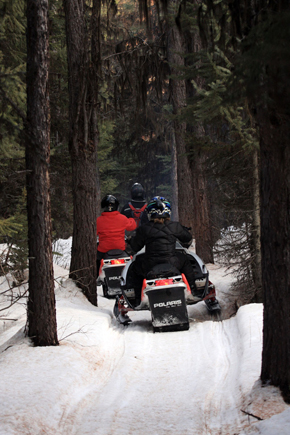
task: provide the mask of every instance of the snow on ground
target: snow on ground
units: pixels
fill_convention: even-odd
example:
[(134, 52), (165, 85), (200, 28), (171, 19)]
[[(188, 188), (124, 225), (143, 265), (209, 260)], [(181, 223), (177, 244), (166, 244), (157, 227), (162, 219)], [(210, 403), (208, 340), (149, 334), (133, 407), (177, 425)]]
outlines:
[[(203, 302), (189, 308), (190, 331), (159, 333), (153, 334), (149, 312), (137, 312), (129, 314), (133, 321), (128, 327), (117, 324), (112, 313), (114, 301), (105, 299), (99, 286), (99, 307), (92, 306), (67, 276), (68, 271), (55, 263), (57, 317), (60, 346), (33, 348), (24, 333), (26, 318), (25, 305), (22, 300), (0, 314), (0, 366), (1, 374), (0, 397), (0, 435), (148, 435), (255, 435), (290, 435), (290, 409), (283, 401), (277, 389), (270, 387), (261, 388), (259, 381), (261, 361), (262, 331), (262, 305), (256, 304), (241, 307), (236, 315), (227, 320), (211, 319)], [(231, 277), (216, 265), (209, 265), (210, 278), (216, 285), (219, 298), (224, 306)], [(1, 293), (8, 288), (3, 277), (0, 286)], [(1, 306), (8, 301), (6, 296), (1, 294)]]

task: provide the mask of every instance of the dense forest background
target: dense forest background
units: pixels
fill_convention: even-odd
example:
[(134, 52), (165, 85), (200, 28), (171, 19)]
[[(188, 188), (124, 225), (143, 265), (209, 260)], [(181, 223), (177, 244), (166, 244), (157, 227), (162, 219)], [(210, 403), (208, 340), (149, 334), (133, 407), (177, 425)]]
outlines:
[[(203, 49), (198, 33), (198, 2), (172, 3), (163, 13), (156, 3), (141, 6), (133, 1), (120, 1), (117, 5), (113, 2), (105, 3), (100, 12), (99, 41), (101, 65), (97, 71), (98, 91), (97, 111), (98, 115), (98, 170), (100, 181), (100, 197), (109, 192), (117, 196), (122, 205), (130, 195), (130, 188), (135, 181), (143, 184), (148, 199), (157, 194), (165, 196), (173, 202), (175, 217), (179, 215), (184, 224), (194, 228), (196, 221), (205, 221), (206, 225), (200, 237), (202, 245), (208, 244), (210, 252), (222, 229), (237, 227), (243, 230), (239, 244), (234, 232), (228, 231), (226, 244), (223, 248), (223, 259), (240, 258), (240, 253), (254, 249), (252, 239), (258, 228), (253, 219), (254, 211), (253, 200), (258, 149), (257, 132), (248, 107), (244, 107), (240, 94), (234, 99), (227, 95), (226, 86), (231, 77), (232, 64), (226, 53), (215, 45)], [(25, 247), (26, 217), (25, 167), (23, 129), (26, 113), (26, 1), (1, 1), (1, 97), (1, 214), (4, 240), (21, 248)], [(49, 87), (50, 109), (50, 174), (53, 239), (70, 237), (73, 231), (72, 178), (69, 148), (69, 99), (67, 53), (64, 6), (61, 0), (51, 0), (49, 4), (49, 36), (50, 52)], [(192, 173), (205, 180), (201, 186), (191, 186), (191, 181), (184, 176), (182, 189), (177, 187), (175, 130), (181, 125), (183, 130), (176, 137), (184, 137), (185, 145), (177, 152), (191, 167), (188, 176), (192, 179)], [(93, 3), (84, 1), (85, 24), (91, 39)], [(240, 278), (252, 282), (253, 270), (250, 260), (241, 266)], [(198, 197), (193, 203), (193, 191), (200, 190), (200, 197), (211, 198), (207, 220), (200, 210), (207, 208)], [(173, 59), (177, 37), (169, 37), (173, 30), (182, 36), (179, 59)], [(186, 96), (174, 97), (175, 87), (186, 82)], [(211, 17), (212, 38), (216, 39), (220, 30), (218, 21)], [(212, 255), (199, 249), (204, 261), (213, 261)], [(235, 238), (235, 250), (230, 249), (231, 239)], [(18, 255), (20, 262), (22, 250), (17, 249), (13, 255)], [(187, 170), (180, 164), (180, 177)]]
[[(109, 27), (106, 29), (107, 13), (102, 16), (102, 28), (105, 29), (101, 43), (103, 63), (99, 88), (98, 115), (99, 138), (98, 151), (98, 161), (101, 184), (101, 196), (112, 191), (123, 204), (130, 194), (131, 185), (138, 180), (143, 184), (149, 198), (160, 192), (166, 196), (171, 196), (170, 167), (171, 157), (171, 148), (166, 132), (170, 120), (165, 120), (161, 103), (157, 102), (154, 90), (150, 93), (150, 100), (147, 107), (141, 105), (142, 95), (138, 93), (135, 84), (138, 72), (145, 57), (141, 50), (148, 49), (142, 39), (146, 38), (145, 25), (139, 25), (139, 12), (134, 2), (120, 2), (119, 12), (113, 11)], [(1, 13), (1, 102), (1, 217), (8, 218), (15, 215), (23, 200), (25, 180), (24, 144), (22, 140), (23, 122), (25, 118), (26, 92), (26, 33), (25, 1), (0, 1)], [(52, 213), (54, 237), (69, 237), (72, 233), (71, 167), (68, 148), (69, 125), (67, 61), (64, 8), (61, 1), (51, 1), (49, 6), (50, 60), (49, 86), (51, 114), (51, 155), (50, 166)], [(134, 77), (123, 76), (122, 65), (123, 59), (119, 62), (121, 45), (132, 44), (128, 49), (129, 57), (135, 56), (134, 71), (126, 71)], [(90, 14), (90, 6), (88, 1), (86, 12), (86, 19), (89, 26)]]
[[(235, 289), (239, 297), (238, 303), (264, 302), (264, 338), (262, 380), (280, 386), (286, 400), (290, 400), (289, 354), (290, 266), (289, 229), (290, 225), (289, 74), (289, 44), (290, 20), (289, 1), (283, 0), (155, 0), (103, 0), (6, 0), (0, 0), (0, 238), (7, 248), (1, 258), (2, 274), (14, 269), (15, 283), (22, 279), (29, 258), (29, 292), (28, 311), (29, 335), (37, 345), (57, 344), (55, 321), (47, 322), (51, 330), (40, 333), (39, 324), (54, 315), (51, 241), (61, 238), (73, 237), (70, 274), (92, 303), (96, 305), (96, 218), (100, 211), (100, 198), (107, 193), (114, 193), (124, 204), (134, 182), (143, 183), (148, 199), (157, 194), (165, 196), (172, 202), (175, 219), (192, 230), (197, 254), (208, 264), (217, 260), (237, 268)], [(42, 313), (45, 292), (52, 303), (50, 312)], [(46, 282), (50, 282), (39, 299), (39, 288), (44, 289)]]

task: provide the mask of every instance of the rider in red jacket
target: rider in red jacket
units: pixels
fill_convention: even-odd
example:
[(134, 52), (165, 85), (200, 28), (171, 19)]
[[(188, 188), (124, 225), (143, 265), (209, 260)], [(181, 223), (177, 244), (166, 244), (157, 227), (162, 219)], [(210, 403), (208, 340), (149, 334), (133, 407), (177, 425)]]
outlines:
[(97, 254), (97, 260), (98, 270), (99, 272), (100, 261), (109, 250), (117, 249), (120, 250), (125, 251), (126, 247), (125, 238), (125, 230), (132, 231), (136, 229), (136, 221), (132, 218), (128, 218), (120, 213), (118, 210), (119, 202), (113, 195), (106, 195), (101, 202), (101, 206), (104, 210), (99, 218), (97, 218), (97, 235), (99, 240)]

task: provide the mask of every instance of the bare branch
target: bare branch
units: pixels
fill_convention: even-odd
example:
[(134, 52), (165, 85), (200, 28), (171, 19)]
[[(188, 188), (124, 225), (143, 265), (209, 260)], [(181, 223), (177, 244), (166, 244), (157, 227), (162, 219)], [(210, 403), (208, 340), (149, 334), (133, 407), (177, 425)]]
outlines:
[(257, 420), (262, 421), (265, 419), (261, 418), (260, 417), (248, 412), (241, 409), (241, 413), (242, 412), (247, 415), (257, 419)]
[(10, 303), (11, 304), (5, 307), (0, 309), (0, 311), (4, 311), (8, 309), (15, 304), (28, 293), (28, 288), (25, 292), (20, 295), (19, 294), (16, 298), (15, 296), (15, 299)]

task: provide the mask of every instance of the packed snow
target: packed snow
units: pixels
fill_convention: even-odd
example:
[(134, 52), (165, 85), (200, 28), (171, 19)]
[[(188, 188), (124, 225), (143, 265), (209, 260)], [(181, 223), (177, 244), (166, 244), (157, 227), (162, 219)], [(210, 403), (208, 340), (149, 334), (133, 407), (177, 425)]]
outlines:
[(59, 347), (33, 347), (25, 334), (26, 315), (25, 296), (9, 307), (14, 297), (25, 292), (27, 286), (13, 287), (13, 276), (1, 277), (0, 288), (0, 359), (1, 381), (0, 435), (232, 435), (290, 435), (290, 407), (284, 403), (278, 389), (269, 386), (261, 387), (259, 379), (261, 365), (263, 308), (261, 304), (253, 304), (241, 307), (235, 315), (227, 309), (230, 283), (234, 278), (217, 265), (208, 265), (211, 281), (215, 283), (223, 314), (212, 319), (203, 302), (189, 307), (190, 327), (189, 331), (158, 333), (153, 334), (149, 311), (129, 313), (133, 323), (126, 327), (117, 324), (112, 312), (114, 301), (103, 297), (102, 288), (98, 287), (98, 307), (91, 305), (82, 293), (68, 277), (70, 254), (70, 240), (57, 242), (54, 258), (55, 285)]

